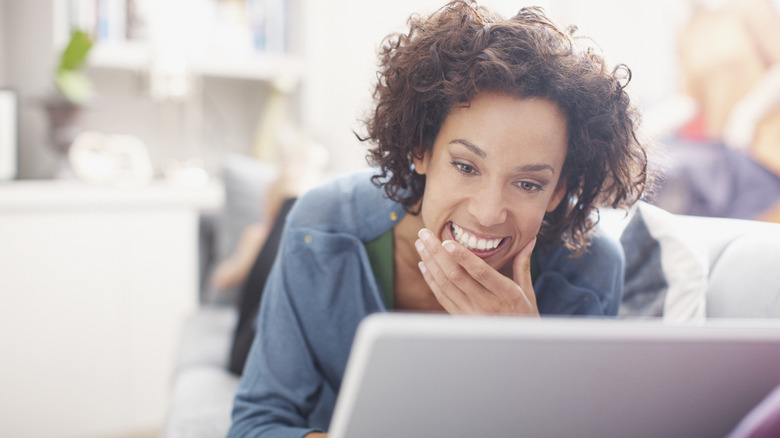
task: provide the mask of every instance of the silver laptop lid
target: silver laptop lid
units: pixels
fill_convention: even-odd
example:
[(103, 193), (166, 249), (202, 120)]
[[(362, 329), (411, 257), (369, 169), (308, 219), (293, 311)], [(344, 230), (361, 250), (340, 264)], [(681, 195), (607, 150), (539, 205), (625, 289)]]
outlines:
[(719, 321), (696, 325), (649, 320), (555, 319), (456, 317), (441, 315), (378, 314), (365, 319), (357, 333), (331, 423), (330, 438), (387, 437), (695, 437), (725, 436), (741, 418), (780, 382), (780, 322), (763, 320)]

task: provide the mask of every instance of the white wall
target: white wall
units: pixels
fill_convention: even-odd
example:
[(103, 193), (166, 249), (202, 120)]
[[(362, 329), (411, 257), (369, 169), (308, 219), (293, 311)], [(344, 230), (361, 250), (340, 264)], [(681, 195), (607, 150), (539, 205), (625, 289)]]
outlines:
[[(305, 12), (305, 49), (307, 53), (304, 83), (302, 116), (303, 124), (319, 137), (332, 151), (333, 165), (335, 172), (365, 166), (365, 152), (368, 145), (356, 140), (353, 130), (360, 132), (362, 127), (360, 121), (371, 109), (371, 95), (375, 77), (377, 58), (376, 54), (383, 38), (388, 34), (405, 30), (407, 20), (412, 13), (430, 13), (445, 4), (445, 0), (400, 0), (390, 1), (334, 0), (324, 1), (312, 0)], [(506, 15), (516, 12), (519, 7), (530, 2), (513, 0), (487, 0), (482, 4), (492, 6)]]
[[(446, 0), (406, 0), (384, 1), (350, 0), (291, 0), (296, 18), (292, 25), (296, 51), (305, 55), (302, 88), (296, 99), (296, 112), (301, 124), (332, 151), (333, 171), (343, 171), (363, 166), (366, 146), (355, 139), (353, 131), (362, 129), (360, 120), (371, 109), (371, 92), (376, 70), (376, 49), (387, 34), (405, 29), (406, 20), (412, 12), (428, 13), (443, 5)], [(249, 151), (267, 91), (267, 84), (241, 80), (206, 79), (203, 100), (202, 147), (192, 151), (176, 137), (176, 118), (182, 118), (182, 107), (152, 103), (145, 93), (143, 76), (132, 72), (91, 71), (100, 95), (84, 118), (84, 127), (116, 133), (136, 134), (149, 145), (155, 163), (171, 159), (185, 159), (192, 153), (200, 153), (211, 171), (217, 169), (225, 151)], [(627, 63), (635, 74), (630, 91), (638, 103), (649, 107), (676, 90), (675, 29), (685, 3), (674, 0), (640, 1), (596, 0), (548, 0), (541, 3), (560, 24), (578, 24), (581, 34), (592, 36), (603, 48), (611, 63)], [(44, 177), (51, 172), (55, 158), (46, 136), (47, 126), (38, 102), (50, 88), (55, 52), (55, 33), (62, 31), (52, 20), (51, 8), (62, 0), (0, 0), (0, 82), (12, 85), (22, 93), (20, 175), (24, 178)], [(510, 0), (485, 0), (483, 4), (494, 7), (505, 15), (512, 15), (522, 6), (540, 2)]]
[(7, 26), (5, 24), (6, 20), (5, 5), (7, 0), (0, 0), (0, 87), (7, 86), (7, 73), (6, 73), (8, 61), (6, 53), (6, 43), (8, 39), (6, 35)]
[[(312, 0), (306, 11), (306, 71), (302, 113), (304, 124), (320, 137), (333, 151), (335, 170), (346, 170), (364, 165), (366, 145), (356, 140), (351, 130), (362, 128), (359, 120), (371, 107), (371, 91), (376, 69), (376, 50), (384, 36), (395, 31), (402, 31), (411, 12), (429, 13), (444, 4), (444, 0), (398, 0), (390, 2), (355, 0), (332, 0), (327, 2)], [(578, 34), (590, 36), (602, 47), (609, 63), (625, 63), (633, 70), (633, 80), (629, 89), (638, 104), (650, 106), (677, 90), (676, 54), (674, 48), (677, 26), (686, 4), (675, 0), (638, 1), (600, 0), (554, 0), (539, 2), (508, 0), (487, 0), (482, 4), (494, 7), (505, 16), (514, 15), (521, 6), (534, 4), (543, 6), (557, 23), (564, 25), (576, 24), (580, 29)]]
[(644, 107), (651, 107), (678, 90), (677, 33), (689, 13), (687, 3), (676, 0), (656, 0), (652, 1), (628, 0), (590, 0), (586, 2), (574, 0), (556, 0), (553, 12), (560, 23), (577, 25), (579, 34), (591, 37), (601, 48), (608, 62), (612, 64), (626, 64), (632, 70), (632, 81), (628, 89), (636, 103)]

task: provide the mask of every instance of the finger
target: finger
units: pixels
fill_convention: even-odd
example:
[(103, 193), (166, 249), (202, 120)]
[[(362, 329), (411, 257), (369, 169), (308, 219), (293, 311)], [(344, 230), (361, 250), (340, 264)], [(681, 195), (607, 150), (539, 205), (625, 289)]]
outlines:
[(453, 256), (453, 260), (461, 265), (471, 278), (478, 282), (483, 287), (468, 291), (468, 296), (477, 307), (490, 312), (501, 312), (506, 311), (532, 314), (538, 312), (530, 272), (530, 259), (535, 243), (535, 238), (519, 251), (512, 261), (513, 278), (507, 277), (494, 269), (483, 260), (461, 245), (449, 240), (442, 243), (443, 247)]
[(445, 311), (451, 314), (463, 313), (461, 307), (446, 294), (442, 290), (433, 278), (431, 274), (426, 267), (425, 262), (419, 261), (418, 267), (437, 300), (441, 304)]
[(526, 245), (515, 257), (513, 261), (513, 278), (517, 284), (518, 284), (522, 287), (532, 284), (531, 273), (531, 257), (538, 238), (534, 237)]
[(531, 257), (537, 240), (535, 236), (515, 257), (513, 261), (513, 277), (516, 284), (518, 284), (523, 292), (524, 300), (530, 310), (538, 316), (538, 309), (535, 292), (533, 288), (533, 284), (531, 270)]
[(425, 251), (420, 254), (427, 266), (431, 272), (432, 276), (445, 291), (451, 288), (453, 292), (465, 293), (466, 291), (480, 286), (458, 262), (454, 260), (451, 254), (443, 248), (441, 243), (428, 229), (422, 229), (419, 234), (423, 243)]
[(421, 230), (420, 235), (425, 239), (424, 252), (420, 254), (430, 272), (431, 277), (442, 294), (446, 294), (463, 312), (474, 313), (496, 313), (520, 311), (524, 312), (531, 308), (522, 290), (511, 278), (506, 277), (463, 246), (451, 240), (438, 244), (438, 240), (430, 236), (427, 231)]
[(418, 252), (429, 273), (431, 279), (436, 285), (442, 294), (445, 294), (463, 310), (470, 308), (473, 304), (466, 291), (480, 286), (459, 264), (454, 261), (449, 253), (442, 248), (441, 243), (428, 229), (422, 229), (419, 234), (419, 241)]
[(476, 308), (488, 313), (525, 313), (532, 312), (535, 307), (531, 305), (525, 291), (515, 281), (496, 270), (483, 260), (461, 245), (449, 240), (442, 243), (443, 247), (453, 255), (453, 259), (461, 264), (466, 272), (478, 283), (480, 287), (468, 291), (468, 295), (474, 303)]
[(425, 247), (422, 241), (418, 240), (416, 244), (422, 260), (419, 265), (426, 282), (440, 303), (449, 313), (465, 313), (472, 305), (471, 301), (464, 291), (455, 283), (449, 280), (446, 274), (434, 257)]
[(461, 267), (468, 278), (472, 279), (477, 283), (487, 292), (491, 292), (499, 290), (506, 287), (507, 278), (492, 267), (482, 259), (474, 254), (462, 245), (451, 240), (448, 240), (442, 243), (442, 247), (451, 255), (453, 261)]

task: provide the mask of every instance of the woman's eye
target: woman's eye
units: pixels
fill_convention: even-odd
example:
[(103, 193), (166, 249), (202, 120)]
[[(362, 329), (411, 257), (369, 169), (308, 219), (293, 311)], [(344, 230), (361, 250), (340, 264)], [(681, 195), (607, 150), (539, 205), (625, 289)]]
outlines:
[(518, 186), (522, 189), (529, 192), (538, 191), (542, 190), (542, 186), (538, 184), (527, 181), (522, 181), (517, 183)]
[(457, 170), (464, 174), (471, 174), (475, 173), (475, 170), (473, 166), (464, 163), (453, 161), (452, 164), (454, 166), (458, 169)]

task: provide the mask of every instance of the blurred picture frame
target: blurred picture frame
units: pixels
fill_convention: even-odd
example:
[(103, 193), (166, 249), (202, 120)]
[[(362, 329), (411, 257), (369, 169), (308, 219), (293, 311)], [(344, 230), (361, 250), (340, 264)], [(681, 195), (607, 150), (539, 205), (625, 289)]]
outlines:
[(0, 180), (12, 180), (17, 178), (18, 156), (19, 108), (19, 101), (17, 91), (7, 88), (0, 88)]

